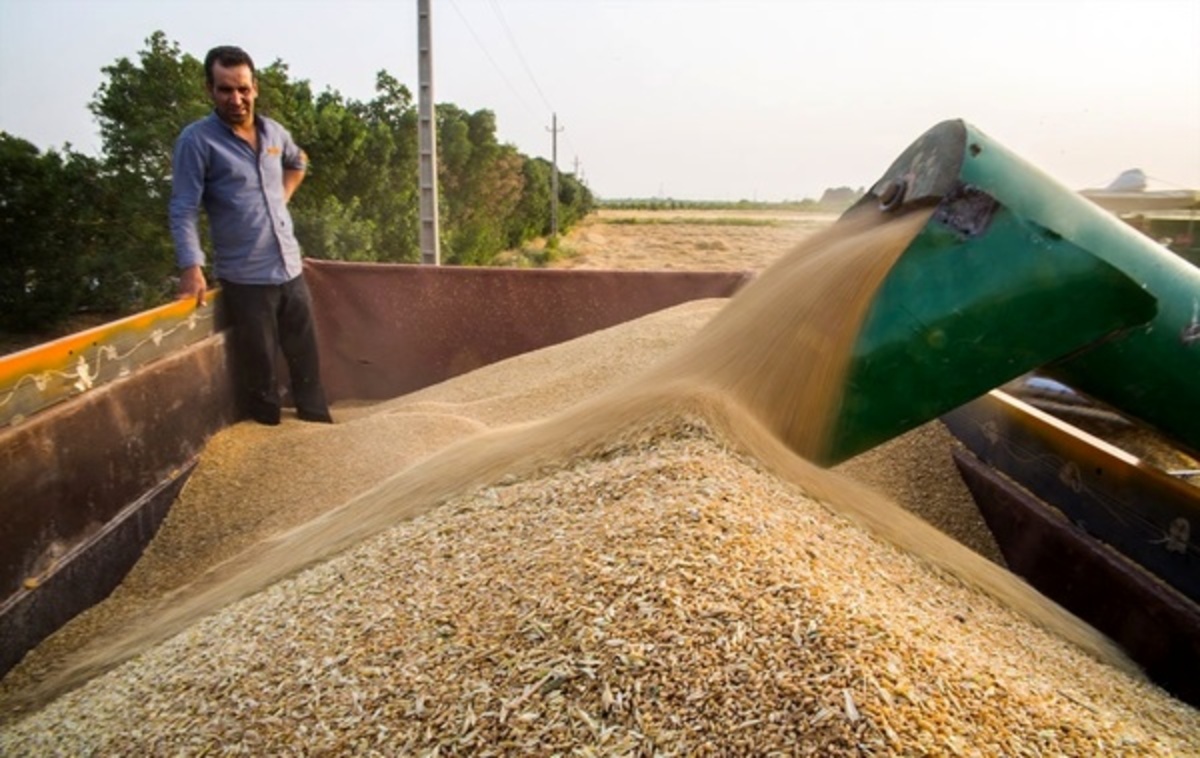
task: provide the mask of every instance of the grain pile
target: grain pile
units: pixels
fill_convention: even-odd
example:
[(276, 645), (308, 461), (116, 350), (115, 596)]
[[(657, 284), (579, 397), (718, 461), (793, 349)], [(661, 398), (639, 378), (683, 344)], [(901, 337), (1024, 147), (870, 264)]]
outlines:
[[(1118, 668), (1124, 661), (1099, 638), (995, 566), (867, 489), (796, 456), (821, 444), (841, 368), (824, 360), (857, 316), (848, 302), (871, 296), (871, 276), (844, 261), (858, 248), (880, 257), (901, 250), (922, 218), (884, 234), (858, 228), (853, 239), (822, 238), (783, 261), (777, 281), (765, 275), (650, 371), (536, 422), (484, 431), (426, 457), (343, 506), (252, 547), (185, 587), (175, 602), (126, 634), (101, 641), (49, 674), (41, 694), (52, 694), (100, 675), (0, 733), (0, 746), (11, 752), (189, 753), (506, 754), (1054, 754), (1187, 755), (1200, 735), (1198, 714)], [(509, 404), (467, 391), (461, 404)], [(842, 307), (822, 309), (810, 301), (825, 291)], [(453, 413), (453, 405), (433, 400), (422, 411)], [(837, 289), (848, 278), (857, 293)]]
[(140, 561), (109, 598), (73, 620), (27, 656), (22, 663), (0, 682), (0, 719), (8, 705), (62, 664), (63, 659), (90, 641), (105, 638), (145, 618), (160, 598), (181, 590), (209, 570), (281, 532), (299, 526), (452, 443), (492, 427), (535, 420), (567, 408), (581, 397), (594, 394), (644, 371), (674, 347), (688, 339), (726, 303), (723, 299), (690, 302), (622, 326), (481, 368), (471, 374), (386, 402), (360, 406), (338, 405), (336, 426), (314, 426), (286, 418), (282, 427), (272, 428), (246, 422), (221, 432), (210, 441), (194, 474)]
[(993, 562), (1004, 565), (1004, 559), (994, 537), (979, 512), (951, 457), (951, 450), (960, 444), (939, 421), (934, 421), (861, 454), (837, 466), (835, 470), (884, 493), (897, 504), (912, 512), (939, 530)]
[(67, 695), (5, 736), (14, 749), (176, 754), (236, 749), (251, 754), (457, 755), (522, 754), (769, 754), (1185, 755), (1197, 724), (1194, 712), (1119, 674), (997, 604), (849, 524), (729, 447), (703, 421), (682, 419), (633, 434), (564, 467), (482, 487), (215, 615), (137, 660)]

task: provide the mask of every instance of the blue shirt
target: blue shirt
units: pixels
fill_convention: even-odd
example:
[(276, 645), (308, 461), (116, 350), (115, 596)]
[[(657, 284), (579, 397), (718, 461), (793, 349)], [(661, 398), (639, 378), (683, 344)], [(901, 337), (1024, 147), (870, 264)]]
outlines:
[(215, 278), (243, 284), (282, 284), (302, 274), (301, 252), (285, 200), (283, 178), (284, 169), (305, 170), (304, 155), (283, 126), (267, 117), (255, 117), (259, 145), (257, 153), (214, 113), (186, 127), (174, 145), (172, 191), (169, 207), (170, 228), (180, 269), (205, 263), (198, 230), (199, 211), (202, 206), (209, 218)]

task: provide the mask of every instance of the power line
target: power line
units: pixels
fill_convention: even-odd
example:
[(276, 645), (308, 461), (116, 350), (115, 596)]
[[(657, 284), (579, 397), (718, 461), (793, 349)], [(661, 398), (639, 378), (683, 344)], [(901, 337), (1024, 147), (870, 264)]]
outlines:
[(508, 39), (525, 71), (547, 110), (554, 112), (554, 108), (549, 102), (526, 60), (496, 0), (490, 0), (490, 4), (502, 26)]
[[(549, 101), (522, 52), (521, 48), (505, 18), (497, 0), (488, 0), (505, 32), (512, 47), (523, 67), (530, 81), (546, 108), (554, 114), (557, 110)], [(578, 149), (574, 146), (569, 136), (564, 135), (564, 139), (569, 147), (573, 152), (578, 153)]]
[[(531, 83), (546, 108), (554, 114), (555, 110), (540, 85), (525, 57), (497, 1), (498, 0), (488, 0), (508, 40)], [(509, 90), (530, 114), (537, 115), (534, 110), (512, 83), (457, 4), (456, 0), (451, 0), (451, 4), (483, 53)], [(578, 155), (579, 150), (574, 146), (569, 136), (564, 136), (567, 146)], [(556, 144), (552, 151), (556, 149)]]
[(472, 26), (454, 0), (451, 0), (451, 4), (478, 45), (506, 86), (521, 103), (524, 107), (532, 113), (533, 111), (518, 91), (516, 90)]

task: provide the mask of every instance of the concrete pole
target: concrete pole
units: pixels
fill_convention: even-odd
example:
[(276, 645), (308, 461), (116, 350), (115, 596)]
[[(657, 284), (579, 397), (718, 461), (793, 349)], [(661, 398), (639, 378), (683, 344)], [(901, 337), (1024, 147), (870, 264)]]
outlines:
[(419, 113), (419, 242), (422, 264), (440, 265), (436, 131), (436, 120), (433, 87), (433, 68), (430, 0), (418, 0)]
[(556, 239), (558, 235), (558, 208), (559, 180), (557, 162), (557, 134), (562, 131), (557, 125), (557, 117), (555, 112), (552, 116), (552, 126), (550, 130), (552, 134), (552, 176), (551, 199), (551, 240)]

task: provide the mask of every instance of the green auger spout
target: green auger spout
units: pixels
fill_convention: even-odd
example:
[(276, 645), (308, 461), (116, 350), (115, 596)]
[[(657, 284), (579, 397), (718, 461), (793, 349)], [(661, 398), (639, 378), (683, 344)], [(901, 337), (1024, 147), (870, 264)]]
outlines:
[(843, 397), (820, 463), (833, 464), (899, 435), (1034, 369), (1151, 425), (1186, 448), (1200, 451), (1200, 270), (1077, 193), (1066, 188), (963, 121), (939, 123), (913, 143), (845, 216), (877, 208), (891, 215), (936, 205), (933, 215), (890, 270), (872, 302), (852, 350)]

